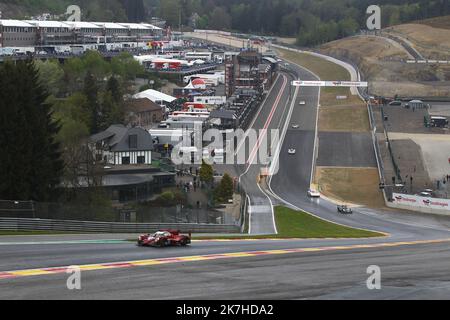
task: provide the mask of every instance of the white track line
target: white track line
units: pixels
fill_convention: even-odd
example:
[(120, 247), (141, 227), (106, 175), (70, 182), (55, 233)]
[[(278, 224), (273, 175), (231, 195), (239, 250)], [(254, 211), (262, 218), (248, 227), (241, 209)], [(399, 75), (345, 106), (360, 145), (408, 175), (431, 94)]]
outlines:
[(260, 112), (261, 112), (262, 108), (266, 102), (266, 101), (271, 94), (273, 90), (281, 75), (279, 73), (273, 85), (274, 86), (272, 86), (257, 112), (257, 113), (253, 119), (251, 125), (250, 123), (249, 129), (247, 129), (244, 135), (243, 140), (239, 143), (235, 153), (234, 155), (237, 156), (238, 153), (240, 149), (245, 142), (249, 132), (253, 127), (256, 120), (259, 116)]

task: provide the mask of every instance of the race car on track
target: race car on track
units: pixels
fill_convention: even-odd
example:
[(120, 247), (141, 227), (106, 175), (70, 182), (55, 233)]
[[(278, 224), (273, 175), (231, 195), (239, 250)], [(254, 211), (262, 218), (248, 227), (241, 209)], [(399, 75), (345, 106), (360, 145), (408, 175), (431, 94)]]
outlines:
[(180, 234), (180, 231), (170, 230), (163, 230), (157, 232), (153, 234), (147, 234), (139, 236), (137, 244), (139, 246), (167, 247), (168, 246), (185, 246), (191, 243), (191, 236), (184, 235)]
[(288, 150), (288, 154), (291, 155), (295, 155), (296, 153), (296, 149), (291, 148), (291, 149)]
[(320, 198), (321, 196), (320, 192), (319, 192), (314, 189), (309, 189), (307, 193), (308, 197), (313, 198)]
[(340, 205), (336, 207), (338, 208), (337, 209), (339, 213), (346, 214), (351, 214), (353, 213), (352, 209), (345, 205)]

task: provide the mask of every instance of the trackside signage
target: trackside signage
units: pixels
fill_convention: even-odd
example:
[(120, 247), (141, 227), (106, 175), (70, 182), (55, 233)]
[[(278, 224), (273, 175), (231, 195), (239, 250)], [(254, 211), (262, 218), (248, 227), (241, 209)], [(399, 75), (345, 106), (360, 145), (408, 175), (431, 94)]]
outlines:
[(368, 87), (368, 82), (346, 81), (293, 81), (292, 84), (294, 86), (311, 86), (318, 87), (316, 86), (323, 87)]
[(450, 199), (442, 199), (425, 197), (412, 195), (408, 195), (396, 193), (393, 193), (393, 203), (401, 205), (405, 205), (418, 208), (425, 208), (441, 210), (446, 210), (450, 211)]
[(193, 98), (195, 103), (200, 103), (212, 105), (220, 105), (225, 104), (227, 99), (226, 98), (225, 96), (198, 96)]

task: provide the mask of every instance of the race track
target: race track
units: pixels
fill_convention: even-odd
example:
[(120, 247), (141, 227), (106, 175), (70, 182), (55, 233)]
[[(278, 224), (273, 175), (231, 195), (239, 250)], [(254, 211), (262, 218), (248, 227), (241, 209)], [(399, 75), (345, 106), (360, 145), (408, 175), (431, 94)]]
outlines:
[[(128, 241), (106, 241), (100, 236), (98, 242), (88, 243), (82, 242), (83, 236), (56, 236), (56, 243), (48, 243), (49, 236), (0, 237), (0, 299), (308, 299), (337, 299), (344, 298), (367, 299), (450, 299), (450, 285), (448, 273), (450, 257), (450, 222), (449, 218), (400, 212), (357, 209), (352, 216), (337, 215), (335, 205), (324, 200), (310, 200), (305, 194), (310, 185), (316, 133), (318, 93), (317, 88), (304, 88), (300, 90), (294, 104), (289, 103), (290, 89), (282, 84), (289, 81), (290, 75), (282, 72), (253, 125), (257, 129), (283, 127), (293, 105), (287, 133), (280, 151), (279, 170), (270, 182), (273, 193), (268, 195), (259, 188), (255, 179), (261, 167), (254, 165), (241, 167), (241, 182), (249, 194), (251, 205), (259, 209), (251, 220), (253, 233), (273, 233), (272, 211), (265, 210), (272, 204), (283, 204), (302, 209), (326, 219), (351, 226), (389, 233), (387, 237), (367, 239), (343, 239), (216, 241), (195, 241), (188, 248), (141, 248)], [(86, 271), (82, 271), (82, 290), (67, 290), (66, 283), (68, 276), (63, 269), (55, 269), (54, 273), (38, 269), (65, 267), (73, 265), (84, 267)], [(369, 290), (366, 285), (367, 269), (371, 264), (381, 267), (382, 290)], [(311, 73), (297, 66), (292, 66), (302, 80), (316, 79)], [(287, 155), (288, 148), (297, 148), (297, 155)], [(292, 129), (291, 124), (300, 124), (300, 129)], [(301, 100), (307, 101), (305, 106), (298, 105)], [(272, 111), (272, 121), (266, 122)]]

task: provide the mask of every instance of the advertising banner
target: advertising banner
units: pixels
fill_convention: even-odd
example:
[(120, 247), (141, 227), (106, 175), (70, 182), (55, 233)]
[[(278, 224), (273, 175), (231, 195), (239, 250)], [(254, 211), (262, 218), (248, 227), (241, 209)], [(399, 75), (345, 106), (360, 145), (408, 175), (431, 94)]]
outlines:
[(393, 203), (401, 205), (405, 205), (418, 208), (423, 208), (443, 210), (450, 210), (450, 199), (443, 199), (427, 197), (412, 195), (401, 194), (397, 193), (393, 193)]
[(311, 86), (330, 87), (368, 87), (368, 82), (346, 81), (293, 81), (292, 84), (294, 86)]

